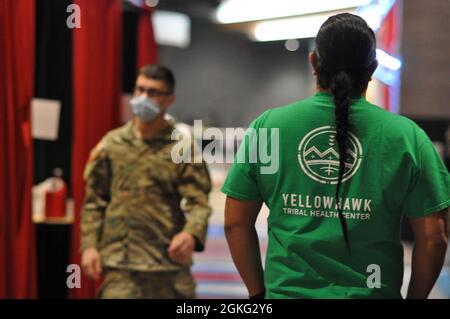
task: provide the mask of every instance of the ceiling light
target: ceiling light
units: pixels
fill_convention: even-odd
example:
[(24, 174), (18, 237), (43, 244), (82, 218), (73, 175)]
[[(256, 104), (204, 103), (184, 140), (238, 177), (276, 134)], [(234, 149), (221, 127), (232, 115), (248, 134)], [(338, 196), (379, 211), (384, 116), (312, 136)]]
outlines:
[(292, 51), (297, 51), (299, 49), (300, 45), (299, 41), (296, 39), (290, 39), (285, 42), (285, 48), (289, 51), (294, 52)]
[(190, 43), (190, 37), (191, 23), (190, 19), (187, 15), (180, 13), (167, 11), (157, 10), (153, 13), (152, 22), (153, 22), (155, 39), (158, 44), (163, 45), (173, 46), (183, 48), (188, 47)]
[(256, 23), (252, 37), (257, 41), (272, 41), (292, 39), (311, 38), (315, 37), (320, 27), (328, 18), (331, 14), (317, 14), (308, 16), (265, 21)]
[(308, 0), (226, 0), (220, 4), (216, 12), (216, 20), (220, 23), (226, 24), (270, 19), (284, 17), (310, 14), (347, 9), (352, 9), (369, 4), (372, 0)]

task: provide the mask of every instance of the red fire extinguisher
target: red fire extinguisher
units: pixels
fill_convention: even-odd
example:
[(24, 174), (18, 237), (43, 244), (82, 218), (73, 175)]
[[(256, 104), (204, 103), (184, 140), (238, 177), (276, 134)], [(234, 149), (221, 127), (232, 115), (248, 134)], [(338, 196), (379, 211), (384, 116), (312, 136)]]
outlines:
[(47, 218), (58, 217), (65, 217), (66, 215), (67, 186), (62, 177), (63, 173), (61, 169), (57, 168), (53, 170), (53, 177), (49, 178), (46, 182), (48, 183), (47, 188), (45, 194), (45, 215)]

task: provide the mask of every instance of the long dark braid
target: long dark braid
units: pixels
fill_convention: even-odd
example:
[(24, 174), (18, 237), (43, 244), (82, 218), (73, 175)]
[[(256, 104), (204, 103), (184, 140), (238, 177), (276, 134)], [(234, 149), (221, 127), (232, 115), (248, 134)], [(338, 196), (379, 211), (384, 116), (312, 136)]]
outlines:
[(335, 197), (338, 204), (338, 212), (344, 239), (349, 253), (351, 253), (351, 249), (348, 231), (347, 223), (343, 215), (342, 202), (339, 198), (339, 194), (345, 170), (345, 162), (349, 146), (349, 138), (350, 120), (349, 116), (350, 106), (351, 80), (347, 73), (340, 71), (331, 78), (330, 89), (332, 93), (335, 106), (336, 138), (339, 150), (339, 171)]
[(349, 133), (352, 128), (350, 115), (351, 99), (361, 96), (362, 92), (367, 88), (368, 82), (377, 65), (375, 57), (376, 40), (373, 32), (362, 18), (348, 13), (331, 16), (321, 27), (316, 38), (316, 48), (313, 61), (317, 76), (318, 86), (331, 92), (335, 106), (336, 141), (339, 149), (339, 171), (335, 194), (339, 218), (344, 239), (349, 255), (351, 250), (348, 226), (343, 214), (343, 203), (339, 196), (345, 172), (345, 165), (349, 148)]

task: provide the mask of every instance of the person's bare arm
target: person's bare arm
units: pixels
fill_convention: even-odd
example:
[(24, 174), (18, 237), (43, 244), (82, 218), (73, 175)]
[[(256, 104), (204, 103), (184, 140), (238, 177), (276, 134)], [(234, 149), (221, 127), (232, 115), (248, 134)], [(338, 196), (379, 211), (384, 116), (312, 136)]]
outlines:
[(442, 268), (447, 246), (447, 211), (446, 211), (437, 212), (420, 218), (410, 219), (411, 224), (415, 239), (412, 260), (412, 270), (411, 279), (408, 290), (407, 299), (427, 298), (437, 279)]
[(262, 204), (262, 201), (241, 201), (227, 196), (225, 207), (225, 234), (233, 260), (249, 292), (249, 296), (259, 295), (265, 291), (263, 275), (263, 270), (258, 238), (255, 226), (256, 219)]

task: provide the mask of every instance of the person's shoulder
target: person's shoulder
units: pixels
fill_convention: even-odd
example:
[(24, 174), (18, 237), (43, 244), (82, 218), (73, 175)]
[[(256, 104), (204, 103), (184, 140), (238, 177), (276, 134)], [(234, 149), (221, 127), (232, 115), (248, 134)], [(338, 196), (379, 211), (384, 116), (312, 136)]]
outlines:
[[(202, 148), (201, 141), (196, 139), (195, 131), (193, 126), (183, 122), (179, 121), (172, 121), (172, 129), (171, 138), (175, 143), (179, 145), (181, 150), (187, 150), (191, 156), (190, 163), (202, 163)], [(183, 156), (181, 153), (180, 155), (182, 158)], [(202, 129), (203, 132), (203, 126)]]
[(411, 119), (403, 115), (391, 112), (377, 105), (367, 102), (368, 107), (372, 113), (376, 113), (376, 115), (384, 121), (386, 121), (387, 126), (391, 129), (396, 130), (402, 130), (421, 131), (421, 128)]
[(190, 138), (194, 133), (194, 131), (193, 126), (183, 122), (178, 121), (174, 123), (173, 124), (173, 129), (172, 133), (176, 139), (181, 138)]
[(102, 154), (106, 154), (110, 149), (115, 147), (115, 145), (121, 144), (128, 138), (131, 133), (131, 124), (130, 122), (113, 129), (107, 132), (94, 147), (91, 152), (90, 158), (97, 157)]
[(312, 103), (311, 98), (313, 97), (309, 97), (304, 99), (299, 100), (286, 104), (278, 106), (270, 107), (263, 112), (258, 116), (256, 117), (252, 123), (259, 126), (270, 126), (275, 123), (282, 122), (292, 117), (296, 113), (300, 112), (306, 108), (304, 108)]
[(305, 107), (309, 106), (313, 104), (314, 104), (314, 96), (310, 96), (293, 102), (275, 107), (270, 109), (271, 113), (271, 116), (277, 117), (278, 116), (284, 116), (289, 115), (293, 112), (301, 111), (305, 109)]
[(397, 114), (389, 111), (383, 108), (371, 103), (367, 102), (367, 111), (371, 112), (370, 117), (374, 122), (381, 123), (381, 128), (382, 126), (384, 132), (390, 136), (397, 137), (402, 139), (413, 140), (417, 141), (419, 144), (424, 141), (428, 137), (424, 130), (415, 122), (411, 119), (403, 115)]
[(132, 134), (132, 126), (131, 122), (128, 122), (124, 124), (123, 125), (116, 128), (112, 129), (105, 134), (100, 141), (103, 145), (107, 147), (113, 145), (111, 144), (121, 143), (125, 140), (130, 137), (130, 134)]

